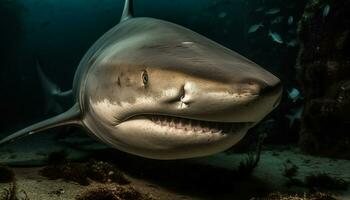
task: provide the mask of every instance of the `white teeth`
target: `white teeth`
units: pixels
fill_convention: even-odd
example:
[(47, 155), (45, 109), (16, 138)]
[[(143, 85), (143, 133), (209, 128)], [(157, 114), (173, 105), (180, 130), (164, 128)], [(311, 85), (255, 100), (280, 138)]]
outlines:
[(171, 120), (170, 125), (170, 127), (175, 127), (175, 124), (173, 120)]
[(155, 123), (162, 127), (176, 129), (180, 129), (186, 133), (192, 133), (211, 134), (230, 133), (234, 131), (239, 128), (236, 125), (222, 124), (218, 122), (210, 122), (195, 120), (181, 118), (164, 116), (151, 116), (150, 119)]

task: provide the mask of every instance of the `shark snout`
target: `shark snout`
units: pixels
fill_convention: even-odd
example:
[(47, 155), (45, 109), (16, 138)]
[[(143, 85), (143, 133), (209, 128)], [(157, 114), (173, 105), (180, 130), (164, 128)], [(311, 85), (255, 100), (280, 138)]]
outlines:
[(272, 104), (273, 108), (277, 107), (280, 102), (282, 94), (283, 87), (280, 81), (277, 81), (270, 85), (267, 85), (263, 87), (262, 88), (259, 95), (262, 97), (267, 97), (272, 98)]
[(258, 122), (276, 107), (279, 103), (281, 98), (282, 88), (280, 80), (271, 74), (271, 77), (263, 79), (251, 78), (244, 81), (242, 80), (238, 82), (224, 83), (219, 82), (187, 81), (178, 88), (171, 101), (165, 103), (175, 105), (175, 111), (183, 117), (188, 117), (203, 120), (229, 122)]

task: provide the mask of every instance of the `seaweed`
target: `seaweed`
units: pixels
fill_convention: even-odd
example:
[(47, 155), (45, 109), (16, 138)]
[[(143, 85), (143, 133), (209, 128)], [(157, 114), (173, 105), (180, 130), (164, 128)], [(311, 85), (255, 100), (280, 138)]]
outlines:
[(110, 186), (102, 185), (104, 186), (99, 186), (95, 188), (89, 189), (84, 191), (80, 194), (76, 196), (75, 200), (132, 200), (153, 200), (154, 198), (149, 195), (143, 194), (138, 191), (134, 188), (129, 186), (125, 187), (117, 185), (108, 185)]
[(247, 158), (241, 161), (238, 168), (238, 174), (244, 177), (251, 175), (253, 171), (257, 166), (260, 160), (260, 157), (263, 143), (265, 136), (263, 134), (259, 136), (258, 144), (257, 145), (257, 149), (255, 154), (250, 152), (247, 157)]
[(306, 176), (305, 179), (305, 183), (307, 187), (311, 190), (322, 190), (320, 191), (327, 190), (346, 190), (348, 186), (348, 182), (340, 178), (334, 178), (325, 173), (317, 173), (319, 174), (314, 174)]
[(13, 181), (15, 177), (15, 175), (13, 171), (8, 167), (4, 165), (1, 165), (0, 163), (0, 183), (8, 183), (13, 182)]

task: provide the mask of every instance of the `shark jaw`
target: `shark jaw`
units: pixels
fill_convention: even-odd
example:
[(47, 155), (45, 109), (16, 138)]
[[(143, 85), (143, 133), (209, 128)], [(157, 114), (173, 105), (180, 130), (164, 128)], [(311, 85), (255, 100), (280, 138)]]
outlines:
[(155, 130), (159, 130), (159, 132), (170, 132), (177, 133), (174, 135), (196, 135), (200, 136), (201, 135), (206, 136), (204, 135), (211, 136), (224, 136), (228, 134), (234, 133), (247, 126), (253, 124), (248, 122), (237, 122), (233, 123), (225, 122), (207, 121), (187, 118), (181, 117), (162, 115), (156, 115), (147, 114), (141, 115), (134, 116), (122, 123), (133, 121), (137, 123), (148, 123), (149, 127), (153, 126)]
[(220, 152), (229, 148), (235, 144), (243, 138), (247, 131), (255, 123), (249, 122), (216, 122), (172, 116), (152, 114), (144, 114), (131, 117), (115, 126), (114, 128), (119, 133), (114, 136), (123, 139), (123, 144), (119, 144), (118, 148), (127, 152), (145, 157), (156, 159), (179, 159), (196, 157), (201, 156), (205, 156)]

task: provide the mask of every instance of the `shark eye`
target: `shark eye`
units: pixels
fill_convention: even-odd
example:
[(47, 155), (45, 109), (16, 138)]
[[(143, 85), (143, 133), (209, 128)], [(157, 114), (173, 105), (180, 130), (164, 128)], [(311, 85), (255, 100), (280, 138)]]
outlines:
[(144, 85), (147, 85), (148, 83), (148, 79), (149, 81), (148, 75), (146, 70), (144, 70), (142, 74), (142, 80)]

